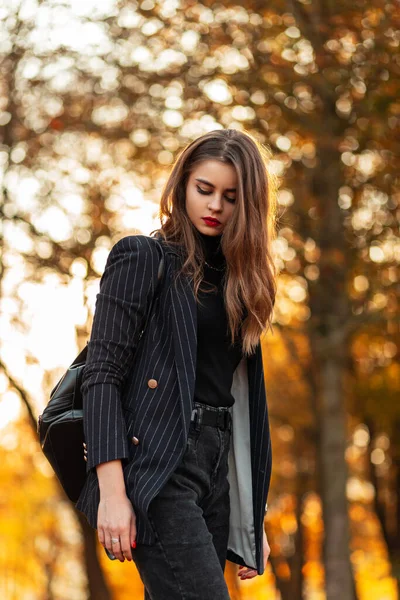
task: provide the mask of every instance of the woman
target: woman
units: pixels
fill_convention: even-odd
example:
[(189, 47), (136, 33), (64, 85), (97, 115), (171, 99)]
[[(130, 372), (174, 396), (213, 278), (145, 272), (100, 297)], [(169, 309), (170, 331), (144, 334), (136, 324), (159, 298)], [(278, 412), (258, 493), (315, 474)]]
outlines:
[[(271, 470), (271, 447), (260, 340), (260, 334), (270, 325), (276, 290), (270, 247), (273, 231), (273, 208), (266, 167), (267, 153), (250, 135), (229, 129), (212, 131), (191, 142), (178, 157), (163, 192), (160, 208), (161, 227), (153, 236), (126, 236), (113, 246), (100, 282), (82, 387), (84, 401), (85, 455), (88, 475), (77, 505), (97, 531), (101, 545), (119, 560), (134, 560), (146, 589), (146, 599), (229, 599), (223, 574), (226, 558), (240, 565), (239, 576), (242, 580), (263, 573), (269, 553), (264, 521)], [(163, 273), (159, 284), (160, 246), (164, 257)], [(150, 306), (154, 306), (142, 336), (141, 331)]]

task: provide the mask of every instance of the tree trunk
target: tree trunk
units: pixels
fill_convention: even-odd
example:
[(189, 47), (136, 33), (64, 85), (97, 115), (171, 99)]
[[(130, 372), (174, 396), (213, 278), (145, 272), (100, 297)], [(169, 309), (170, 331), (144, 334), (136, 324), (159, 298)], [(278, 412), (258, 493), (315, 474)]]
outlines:
[(343, 385), (344, 373), (347, 365), (348, 345), (347, 327), (352, 315), (349, 304), (347, 289), (348, 266), (347, 259), (351, 250), (347, 247), (343, 217), (338, 202), (339, 188), (343, 179), (340, 169), (341, 163), (334, 136), (330, 140), (320, 141), (320, 146), (317, 150), (320, 164), (313, 174), (312, 189), (316, 202), (315, 225), (315, 239), (320, 250), (319, 267), (319, 278), (314, 282), (310, 282), (310, 299), (311, 317), (309, 321), (309, 331), (314, 373), (317, 407), (316, 419), (319, 427), (317, 459), (318, 457), (319, 479), (325, 530), (323, 554), (325, 569), (327, 600), (354, 600), (355, 594), (349, 550), (350, 539), (348, 509), (346, 493), (347, 471), (345, 453), (347, 433), (344, 390)]
[(103, 572), (100, 565), (99, 558), (97, 554), (97, 535), (95, 530), (91, 528), (83, 514), (76, 510), (74, 511), (79, 521), (83, 537), (83, 557), (86, 568), (89, 594), (88, 600), (111, 600), (112, 596), (107, 585)]
[(346, 495), (347, 473), (347, 466), (345, 460), (346, 434), (346, 421), (343, 403), (342, 374), (340, 364), (332, 358), (321, 362), (321, 390), (319, 419), (320, 431), (320, 439), (319, 456), (322, 505), (323, 509), (325, 533), (323, 550), (325, 569), (327, 600), (353, 600), (354, 596), (353, 579), (349, 552), (350, 540), (348, 506)]
[(304, 497), (309, 488), (308, 487), (308, 476), (302, 472), (298, 472), (297, 477), (297, 492), (296, 513), (297, 529), (294, 540), (295, 551), (291, 561), (291, 593), (290, 600), (301, 600), (303, 597), (303, 580), (304, 552), (305, 550), (304, 545), (303, 528), (301, 519), (304, 506)]
[[(396, 495), (396, 503), (394, 523), (393, 527), (389, 529), (387, 523), (387, 516), (385, 503), (381, 499), (381, 486), (380, 479), (376, 473), (376, 468), (370, 460), (370, 456), (373, 447), (373, 443), (376, 433), (374, 422), (372, 418), (365, 418), (364, 421), (369, 430), (370, 436), (370, 440), (368, 450), (367, 466), (370, 480), (375, 489), (375, 493), (373, 503), (375, 513), (380, 523), (382, 534), (388, 550), (390, 562), (392, 566), (392, 574), (396, 578), (398, 595), (400, 599), (400, 502), (399, 498), (400, 482), (400, 458), (395, 450), (391, 457), (392, 459), (392, 467), (395, 471), (393, 491)], [(395, 422), (393, 430), (398, 431), (400, 426), (400, 422)]]
[[(270, 555), (269, 561), (275, 578), (275, 584), (282, 600), (301, 600), (303, 596), (303, 576), (304, 554), (304, 547), (303, 532), (301, 520), (304, 502), (303, 501), (304, 495), (309, 488), (307, 487), (308, 481), (308, 477), (301, 473), (297, 473), (297, 477), (296, 494), (297, 498), (296, 505), (296, 510), (297, 530), (294, 536), (294, 552), (292, 557), (286, 559)], [(279, 568), (283, 561), (287, 561), (288, 566), (290, 570), (290, 578), (284, 579), (279, 576)]]

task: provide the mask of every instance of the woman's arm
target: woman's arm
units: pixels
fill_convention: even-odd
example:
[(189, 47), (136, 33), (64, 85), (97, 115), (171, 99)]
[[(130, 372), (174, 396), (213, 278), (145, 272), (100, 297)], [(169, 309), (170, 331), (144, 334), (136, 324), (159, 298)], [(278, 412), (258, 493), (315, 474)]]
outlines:
[(86, 363), (83, 372), (82, 386), (84, 431), (87, 450), (87, 471), (102, 463), (129, 458), (129, 447), (120, 394), (121, 387), (129, 371), (149, 304), (156, 288), (160, 257), (155, 243), (146, 236), (125, 236), (114, 245), (108, 257), (104, 272), (101, 278), (99, 292), (96, 297), (96, 303)]
[(97, 475), (99, 480), (100, 496), (97, 519), (98, 540), (109, 553), (122, 562), (126, 559), (132, 561), (131, 547), (136, 547), (136, 516), (132, 505), (126, 493), (121, 460), (112, 460), (96, 466)]
[(96, 467), (97, 475), (99, 483), (100, 495), (100, 499), (115, 495), (125, 495), (126, 491), (123, 473), (121, 460), (114, 460), (99, 464)]

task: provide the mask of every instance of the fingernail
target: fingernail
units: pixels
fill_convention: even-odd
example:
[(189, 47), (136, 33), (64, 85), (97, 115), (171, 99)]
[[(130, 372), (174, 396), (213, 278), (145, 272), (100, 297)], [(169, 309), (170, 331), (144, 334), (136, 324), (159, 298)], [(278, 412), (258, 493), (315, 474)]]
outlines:
[(132, 548), (136, 548), (136, 541), (134, 541), (131, 545)]

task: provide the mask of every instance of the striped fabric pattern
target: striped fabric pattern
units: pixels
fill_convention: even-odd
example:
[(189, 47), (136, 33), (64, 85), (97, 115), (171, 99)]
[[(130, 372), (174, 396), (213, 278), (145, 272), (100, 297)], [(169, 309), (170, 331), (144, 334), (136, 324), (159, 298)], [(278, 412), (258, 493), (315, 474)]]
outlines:
[[(157, 285), (157, 275), (160, 257), (155, 240), (147, 235), (125, 236), (113, 246), (100, 281), (82, 386), (84, 405), (84, 428), (88, 457), (86, 482), (75, 507), (86, 515), (91, 526), (96, 528), (99, 493), (96, 464), (121, 458), (127, 493), (134, 507), (137, 519), (137, 544), (150, 544), (154, 543), (154, 533), (147, 517), (148, 506), (178, 464), (185, 449), (191, 415), (195, 384), (197, 311), (193, 290), (187, 277), (179, 279), (175, 286), (174, 275), (181, 264), (181, 259), (176, 251), (163, 242), (165, 258), (164, 273), (158, 289), (154, 309), (143, 336), (138, 338)], [(270, 437), (261, 349), (260, 344), (255, 354), (248, 358), (249, 400), (254, 517), (258, 572), (262, 574), (262, 530), (271, 471)], [(227, 557), (241, 564), (240, 557), (232, 556)], [(136, 446), (132, 441), (134, 436), (140, 441)]]
[(116, 459), (129, 459), (129, 448), (121, 400), (120, 387), (126, 378), (135, 350), (145, 315), (149, 291), (155, 287), (158, 267), (155, 255), (147, 239), (131, 236), (116, 243), (109, 254), (96, 299), (95, 313), (88, 348), (88, 352), (81, 388), (84, 401), (84, 429), (88, 452), (87, 471), (100, 463)]

